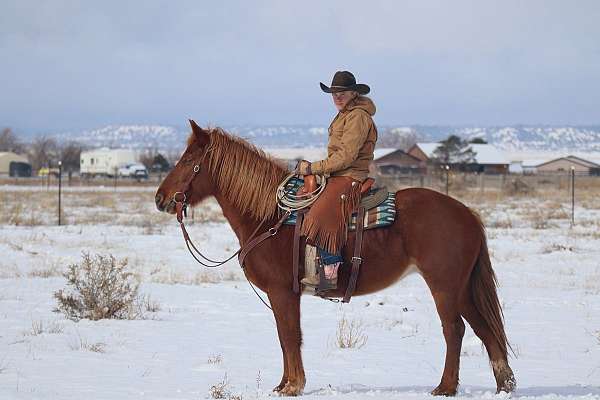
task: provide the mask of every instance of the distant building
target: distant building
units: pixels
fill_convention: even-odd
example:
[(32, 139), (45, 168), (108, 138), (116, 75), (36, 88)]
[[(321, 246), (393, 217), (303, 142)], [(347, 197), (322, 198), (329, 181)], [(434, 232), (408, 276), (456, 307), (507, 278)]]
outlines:
[(120, 168), (126, 165), (136, 163), (138, 158), (136, 152), (130, 149), (110, 149), (105, 147), (93, 150), (85, 151), (81, 152), (80, 157), (80, 173), (82, 177), (107, 176), (115, 176)]
[[(476, 172), (490, 174), (501, 174), (508, 173), (510, 163), (504, 154), (492, 145), (488, 144), (469, 144), (475, 154), (475, 162), (466, 165), (466, 169), (471, 172)], [(408, 154), (431, 165), (435, 150), (442, 144), (440, 143), (417, 143), (409, 149)]]
[(0, 152), (0, 175), (7, 175), (15, 177), (27, 177), (31, 176), (31, 165), (26, 157), (10, 152)]
[(516, 160), (510, 162), (509, 169), (509, 173), (514, 174), (518, 174), (529, 175), (537, 173), (537, 165), (540, 165), (540, 160)]
[(386, 175), (423, 174), (427, 172), (427, 164), (426, 162), (403, 151), (403, 150), (390, 148), (392, 149), (376, 149), (374, 153), (374, 158), (373, 163), (376, 168), (381, 174)]
[(571, 167), (574, 169), (576, 174), (587, 175), (600, 175), (600, 164), (574, 156), (571, 155), (559, 158), (545, 162), (536, 166), (537, 173), (559, 173), (571, 171)]

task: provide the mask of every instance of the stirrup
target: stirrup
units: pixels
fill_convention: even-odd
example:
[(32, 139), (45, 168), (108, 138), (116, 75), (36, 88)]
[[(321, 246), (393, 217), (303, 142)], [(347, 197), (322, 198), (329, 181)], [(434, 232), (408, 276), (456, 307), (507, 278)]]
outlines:
[(315, 289), (315, 294), (318, 296), (323, 297), (326, 292), (337, 289), (337, 275), (335, 279), (327, 279), (325, 276), (324, 265), (320, 264), (318, 268), (319, 284)]
[(303, 278), (301, 281), (302, 284), (311, 288), (314, 289), (316, 295), (323, 297), (323, 294), (331, 290), (337, 289), (337, 277), (333, 279), (327, 279), (325, 276), (323, 264), (319, 264), (317, 268), (317, 274), (313, 276)]

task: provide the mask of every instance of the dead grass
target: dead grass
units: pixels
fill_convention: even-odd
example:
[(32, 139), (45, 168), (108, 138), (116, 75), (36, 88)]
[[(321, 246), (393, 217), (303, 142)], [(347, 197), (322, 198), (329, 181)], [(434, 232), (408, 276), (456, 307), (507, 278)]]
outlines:
[(41, 320), (32, 320), (31, 324), (31, 328), (23, 333), (24, 336), (37, 336), (41, 335), (45, 333), (50, 334), (58, 334), (63, 333), (64, 329), (63, 325), (57, 321), (52, 321), (48, 323)]
[(572, 252), (574, 251), (574, 247), (556, 243), (552, 243), (552, 244), (545, 246), (542, 250), (542, 254), (547, 254), (555, 252), (562, 252), (567, 251)]
[[(216, 284), (223, 280), (217, 271), (200, 271), (193, 275), (185, 274), (169, 270), (165, 273), (156, 273), (152, 275), (151, 281), (155, 283), (174, 285), (178, 284), (189, 285)], [(230, 280), (239, 280), (229, 275), (225, 275), (233, 279)]]
[(344, 314), (338, 322), (336, 334), (336, 344), (340, 349), (355, 348), (362, 348), (367, 342), (368, 338), (364, 331), (364, 327), (362, 321), (356, 320), (357, 319), (348, 320)]
[(64, 272), (58, 265), (51, 265), (51, 266), (33, 269), (27, 273), (28, 277), (33, 278), (50, 278), (54, 277), (63, 276)]
[(107, 344), (103, 342), (91, 342), (84, 338), (77, 331), (77, 337), (73, 340), (68, 343), (69, 348), (73, 351), (80, 351), (84, 350), (97, 353), (105, 353)]
[(207, 361), (208, 364), (221, 364), (223, 360), (221, 355), (219, 354), (215, 355), (210, 355)]

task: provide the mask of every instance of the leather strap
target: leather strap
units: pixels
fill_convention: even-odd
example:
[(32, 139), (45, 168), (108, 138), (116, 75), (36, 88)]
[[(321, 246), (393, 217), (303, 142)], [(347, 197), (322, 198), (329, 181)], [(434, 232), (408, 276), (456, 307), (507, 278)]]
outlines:
[(299, 273), (300, 253), (301, 233), (301, 229), (306, 209), (302, 209), (297, 211), (296, 223), (294, 232), (293, 245), (293, 291), (296, 295), (300, 293), (299, 282)]
[(354, 253), (352, 259), (352, 264), (351, 273), (346, 291), (342, 302), (348, 303), (355, 289), (358, 278), (359, 269), (362, 262), (361, 254), (362, 246), (362, 240), (364, 228), (365, 207), (359, 207), (357, 216), (355, 240)]
[(259, 244), (265, 240), (277, 234), (278, 230), (283, 224), (285, 220), (289, 217), (290, 213), (289, 211), (286, 211), (276, 224), (267, 231), (252, 239), (247, 243), (243, 245), (238, 255), (238, 260), (241, 267), (244, 268), (244, 261), (247, 255)]

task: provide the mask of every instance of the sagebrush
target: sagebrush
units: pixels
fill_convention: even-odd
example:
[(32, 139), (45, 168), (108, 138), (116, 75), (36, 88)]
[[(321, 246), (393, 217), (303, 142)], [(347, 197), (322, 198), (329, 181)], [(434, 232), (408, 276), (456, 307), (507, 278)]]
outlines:
[(142, 316), (138, 301), (139, 278), (128, 270), (127, 259), (118, 260), (112, 255), (105, 256), (97, 254), (93, 256), (87, 253), (83, 253), (81, 263), (69, 265), (67, 271), (64, 275), (67, 280), (68, 289), (61, 289), (53, 294), (58, 302), (57, 310), (63, 313), (69, 318), (74, 320), (85, 319), (95, 320), (106, 319), (134, 319)]

